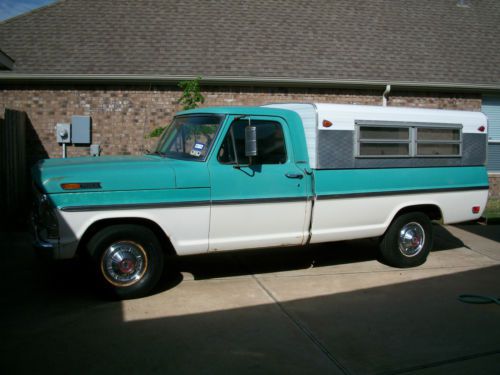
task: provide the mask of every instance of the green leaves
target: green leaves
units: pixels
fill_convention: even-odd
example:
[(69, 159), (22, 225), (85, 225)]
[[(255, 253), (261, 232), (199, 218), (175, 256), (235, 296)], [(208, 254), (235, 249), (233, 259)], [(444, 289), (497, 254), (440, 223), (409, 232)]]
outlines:
[[(205, 99), (201, 92), (200, 87), (200, 82), (202, 78), (199, 75), (196, 79), (192, 80), (188, 80), (179, 82), (177, 86), (184, 90), (183, 91), (178, 103), (183, 106), (183, 110), (187, 110), (197, 108), (198, 105), (204, 103)], [(147, 137), (151, 138), (158, 137), (163, 133), (163, 130), (167, 127), (156, 127)]]
[(178, 102), (179, 104), (183, 105), (183, 109), (187, 110), (196, 108), (199, 104), (204, 103), (204, 97), (201, 93), (199, 84), (201, 80), (200, 75), (196, 79), (187, 81), (183, 81), (179, 82), (178, 86), (184, 90)]

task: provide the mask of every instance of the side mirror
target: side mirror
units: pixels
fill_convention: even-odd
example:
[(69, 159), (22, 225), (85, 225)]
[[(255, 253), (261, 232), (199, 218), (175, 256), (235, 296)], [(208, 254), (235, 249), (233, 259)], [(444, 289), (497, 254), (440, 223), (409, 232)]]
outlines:
[(253, 157), (258, 155), (257, 144), (257, 128), (254, 126), (248, 125), (245, 129), (245, 156), (249, 157)]

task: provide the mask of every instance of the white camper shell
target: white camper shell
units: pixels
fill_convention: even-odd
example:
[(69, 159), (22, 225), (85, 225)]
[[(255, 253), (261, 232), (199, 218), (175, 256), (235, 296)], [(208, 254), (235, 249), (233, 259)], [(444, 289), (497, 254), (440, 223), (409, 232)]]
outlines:
[(398, 167), (462, 166), (481, 165), (486, 164), (487, 146), (487, 118), (482, 112), (394, 107), (313, 103), (287, 103), (285, 104), (270, 104), (265, 107), (288, 109), (294, 111), (301, 117), (305, 132), (311, 168), (316, 169), (383, 168)]

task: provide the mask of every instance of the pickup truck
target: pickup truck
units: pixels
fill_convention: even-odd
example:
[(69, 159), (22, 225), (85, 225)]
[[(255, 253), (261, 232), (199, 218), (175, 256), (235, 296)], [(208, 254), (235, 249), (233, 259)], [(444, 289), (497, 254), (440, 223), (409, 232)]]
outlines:
[(487, 117), (478, 112), (350, 105), (290, 103), (253, 107), (219, 107), (196, 109), (178, 113), (162, 135), (154, 152), (141, 156), (108, 156), (42, 160), (33, 167), (35, 206), (33, 218), (36, 249), (60, 260), (87, 254), (93, 261), (103, 286), (120, 298), (135, 298), (150, 293), (162, 274), (166, 252), (173, 251), (177, 256), (244, 249), (305, 245), (314, 243), (376, 237), (380, 239), (378, 251), (387, 264), (397, 267), (413, 267), (424, 263), (433, 245), (432, 219), (446, 223), (456, 223), (480, 218), (487, 202), (488, 182), (486, 169)]

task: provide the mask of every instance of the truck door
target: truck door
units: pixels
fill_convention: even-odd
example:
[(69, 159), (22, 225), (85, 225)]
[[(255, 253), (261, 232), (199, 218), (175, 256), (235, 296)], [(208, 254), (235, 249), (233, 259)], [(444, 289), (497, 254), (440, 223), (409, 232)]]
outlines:
[[(209, 250), (213, 251), (302, 244), (307, 239), (308, 225), (306, 218), (309, 178), (294, 162), (292, 143), (286, 122), (279, 118), (263, 116), (233, 117), (229, 119), (230, 124), (216, 146), (216, 153), (210, 160), (209, 164), (211, 180), (211, 197), (212, 201), (209, 240)], [(245, 157), (245, 129), (249, 123), (257, 128), (257, 157)]]

